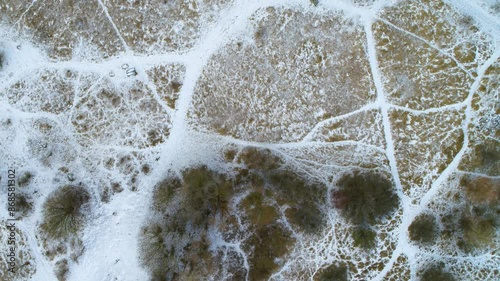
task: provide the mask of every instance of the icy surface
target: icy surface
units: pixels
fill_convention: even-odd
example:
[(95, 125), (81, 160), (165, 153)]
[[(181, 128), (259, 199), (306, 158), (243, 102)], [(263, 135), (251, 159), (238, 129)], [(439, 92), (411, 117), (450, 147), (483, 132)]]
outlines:
[[(241, 0), (140, 1), (102, 0), (82, 1), (0, 0), (0, 148), (1, 206), (7, 205), (6, 181), (7, 169), (15, 168), (19, 175), (28, 172), (34, 177), (21, 191), (34, 208), (18, 221), (19, 263), (29, 262), (14, 276), (6, 276), (4, 252), (0, 252), (0, 280), (56, 280), (55, 265), (68, 262), (67, 280), (148, 280), (148, 272), (140, 265), (138, 239), (142, 224), (149, 219), (153, 187), (169, 173), (179, 174), (187, 167), (202, 165), (228, 172), (240, 164), (222, 161), (224, 150), (249, 146), (269, 148), (300, 173), (325, 184), (330, 193), (341, 175), (355, 169), (372, 170), (391, 176), (401, 205), (387, 220), (375, 226), (377, 246), (368, 253), (353, 246), (350, 224), (328, 203), (326, 229), (318, 236), (293, 233), (296, 242), (271, 280), (315, 280), (323, 267), (340, 262), (348, 266), (351, 280), (417, 280), (426, 264), (442, 261), (458, 280), (499, 280), (500, 229), (496, 226), (492, 246), (469, 252), (459, 250), (456, 241), (439, 240), (436, 247), (420, 246), (409, 240), (407, 228), (421, 212), (431, 212), (441, 218), (465, 203), (463, 178), (475, 178), (493, 187), (490, 199), (499, 204), (500, 155), (500, 2), (492, 0), (348, 0), (330, 1), (288, 0), (245, 1)], [(91, 197), (84, 229), (76, 241), (47, 242), (40, 233), (43, 204), (52, 191), (65, 184), (79, 184), (87, 187)], [(232, 249), (225, 260), (235, 259), (247, 270), (249, 253), (237, 239), (230, 240), (214, 232), (212, 250)], [(3, 250), (6, 214), (2, 206), (0, 236)], [(219, 272), (218, 279), (232, 278)]]

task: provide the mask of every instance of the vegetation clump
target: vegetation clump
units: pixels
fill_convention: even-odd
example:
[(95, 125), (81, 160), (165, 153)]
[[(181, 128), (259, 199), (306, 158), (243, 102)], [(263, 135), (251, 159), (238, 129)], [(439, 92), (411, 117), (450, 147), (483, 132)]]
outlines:
[(412, 241), (423, 243), (425, 244), (434, 242), (437, 236), (438, 228), (435, 217), (429, 214), (419, 214), (413, 221), (410, 225), (408, 229), (409, 233), (409, 236)]
[(23, 187), (29, 184), (30, 183), (33, 176), (30, 172), (25, 172), (21, 174), (21, 175), (18, 179), (18, 183), (19, 187)]
[(89, 201), (90, 197), (86, 189), (81, 186), (66, 185), (53, 192), (46, 201), (43, 206), (43, 221), (41, 228), (52, 238), (63, 238), (75, 233), (81, 228), (84, 217), (82, 210), (82, 206)]
[(355, 226), (352, 234), (354, 242), (354, 246), (357, 247), (364, 249), (368, 249), (373, 248), (376, 244), (376, 233), (370, 228), (366, 226)]
[(58, 280), (59, 281), (63, 281), (67, 280), (67, 276), (69, 272), (68, 260), (67, 259), (63, 259), (56, 262), (54, 272)]
[(332, 193), (333, 201), (334, 206), (339, 209), (342, 215), (354, 225), (352, 236), (354, 240), (354, 246), (366, 249), (373, 248), (376, 243), (376, 233), (372, 230), (371, 226), (380, 222), (380, 220), (392, 213), (399, 206), (399, 197), (394, 193), (393, 184), (388, 178), (381, 174), (373, 172), (355, 171), (351, 174), (346, 175), (338, 181), (339, 190)]
[(277, 170), (271, 174), (269, 178), (272, 190), (276, 192), (278, 203), (289, 206), (290, 207), (286, 213), (287, 217), (291, 223), (297, 226), (307, 233), (316, 233), (324, 223), (324, 213), (320, 206), (324, 203), (324, 199), (326, 188), (321, 185), (313, 183), (308, 184), (300, 177), (291, 171), (285, 170)]
[(264, 196), (261, 192), (255, 191), (249, 194), (242, 202), (242, 205), (250, 221), (253, 225), (262, 226), (270, 224), (278, 218), (278, 214), (275, 208), (269, 205), (264, 202)]
[(267, 280), (270, 275), (278, 268), (280, 259), (288, 252), (294, 240), (291, 236), (291, 234), (282, 227), (277, 224), (271, 225), (259, 228), (250, 238), (247, 242), (247, 245), (253, 246), (254, 250), (249, 259), (250, 268), (249, 275), (251, 280)]
[(240, 160), (250, 169), (268, 171), (274, 170), (278, 168), (283, 164), (281, 159), (273, 154), (271, 150), (267, 149), (263, 149), (254, 147), (248, 147), (243, 149), (240, 155)]
[(214, 258), (209, 248), (208, 230), (216, 221), (218, 217), (226, 218), (228, 211), (228, 203), (233, 193), (233, 184), (222, 175), (211, 170), (204, 166), (186, 170), (182, 174), (182, 179), (171, 177), (164, 180), (157, 185), (154, 192), (153, 209), (159, 213), (158, 219), (143, 227), (140, 240), (141, 263), (152, 272), (153, 280), (170, 280), (175, 279), (186, 280), (198, 280), (204, 276), (210, 275), (214, 262)]
[[(324, 223), (324, 212), (321, 207), (325, 200), (326, 188), (318, 184), (308, 183), (295, 173), (282, 167), (283, 161), (269, 150), (256, 148), (245, 148), (241, 153), (232, 152), (227, 155), (226, 160), (243, 164), (234, 180), (203, 166), (187, 169), (181, 173), (181, 177), (171, 176), (160, 182), (155, 188), (152, 208), (155, 214), (154, 218), (141, 230), (140, 243), (141, 263), (151, 272), (153, 280), (200, 280), (207, 276), (215, 276), (219, 270), (232, 272), (246, 275), (242, 259), (235, 258), (234, 263), (223, 270), (218, 262), (219, 257), (211, 246), (209, 231), (219, 231), (224, 240), (230, 241), (244, 230), (251, 232), (241, 242), (244, 250), (248, 253), (249, 274), (250, 280), (265, 280), (283, 263), (283, 259), (295, 242), (291, 232), (284, 227), (283, 219), (287, 219), (290, 224), (307, 233), (316, 233)], [(230, 203), (235, 195), (247, 188), (252, 189), (235, 205), (242, 213), (240, 221), (236, 216), (235, 211)], [(286, 210), (284, 214), (280, 213), (279, 209)]]
[(444, 265), (443, 263), (439, 263), (434, 265), (429, 266), (426, 270), (422, 272), (420, 277), (420, 281), (454, 281), (456, 280), (454, 276), (450, 273), (444, 269)]
[(489, 209), (484, 207), (473, 207), (473, 208), (464, 210), (461, 215), (458, 223), (462, 231), (460, 239), (458, 243), (459, 247), (463, 250), (467, 252), (477, 249), (485, 248), (493, 243), (496, 231), (498, 227), (498, 215), (497, 215)]
[(233, 187), (231, 181), (227, 180), (223, 175), (213, 172), (204, 166), (200, 168), (188, 170), (183, 174), (183, 193), (184, 191), (187, 205), (192, 207), (195, 214), (200, 219), (205, 216), (213, 215), (219, 212), (225, 214), (228, 210), (228, 203), (233, 191)]
[(314, 278), (315, 281), (347, 281), (348, 279), (348, 271), (346, 266), (342, 265), (332, 264), (325, 268), (320, 271)]
[(345, 176), (338, 181), (339, 190), (333, 193), (333, 204), (340, 210), (342, 214), (354, 224), (359, 225), (369, 224), (371, 225), (375, 224), (382, 218), (393, 212), (399, 206), (399, 198), (394, 192), (392, 182), (380, 173), (356, 171), (351, 174)]
[(15, 207), (16, 205), (17, 217), (18, 219), (24, 217), (25, 217), (31, 213), (33, 209), (33, 202), (23, 193), (21, 193), (17, 195)]
[(498, 204), (500, 201), (500, 184), (498, 180), (493, 179), (486, 177), (466, 176), (461, 179), (461, 184), (465, 189), (467, 198), (474, 204)]

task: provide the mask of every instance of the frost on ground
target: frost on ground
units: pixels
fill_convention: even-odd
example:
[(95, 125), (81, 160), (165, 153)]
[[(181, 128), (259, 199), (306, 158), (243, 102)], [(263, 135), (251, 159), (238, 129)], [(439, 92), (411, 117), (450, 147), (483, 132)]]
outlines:
[[(9, 274), (5, 248), (8, 231), (8, 213), (0, 212), (0, 280), (291, 280), (499, 280), (500, 126), (500, 9), (497, 1), (436, 0), (242, 1), (203, 0), (197, 1), (42, 1), (0, 0), (0, 130), (1, 186), (6, 186), (7, 169), (15, 169), (17, 183), (16, 274)], [(7, 191), (2, 187), (0, 205), (7, 206)]]

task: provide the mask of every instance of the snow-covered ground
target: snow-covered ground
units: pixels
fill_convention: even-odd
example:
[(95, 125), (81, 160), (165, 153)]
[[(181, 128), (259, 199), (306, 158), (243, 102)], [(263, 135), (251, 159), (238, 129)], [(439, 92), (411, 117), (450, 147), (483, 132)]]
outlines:
[[(201, 164), (227, 169), (220, 160), (223, 149), (232, 145), (270, 148), (313, 177), (323, 180), (331, 191), (340, 172), (353, 167), (376, 167), (391, 174), (401, 206), (392, 223), (386, 225), (387, 243), (380, 243), (371, 258), (344, 242), (335, 225), (342, 221), (332, 208), (329, 215), (330, 228), (323, 237), (303, 237), (280, 270), (271, 276), (276, 280), (290, 280), (299, 264), (311, 273), (352, 253), (351, 261), (358, 270), (352, 280), (416, 280), (419, 269), (428, 259), (450, 261), (449, 270), (472, 281), (477, 275), (461, 271), (457, 266), (466, 264), (473, 270), (486, 271), (485, 280), (499, 280), (498, 227), (493, 248), (475, 256), (459, 253), (450, 256), (421, 249), (409, 240), (407, 230), (416, 216), (435, 205), (446, 205), (445, 190), (458, 188), (451, 177), (462, 172), (499, 180), (500, 174), (469, 170), (463, 162), (484, 139), (492, 139), (498, 148), (498, 124), (487, 134), (477, 128), (480, 118), (498, 118), (498, 106), (500, 67), (500, 13), (494, 11), (495, 1), (444, 0), (444, 9), (439, 1), (354, 0), (322, 1), (315, 7), (309, 0), (215, 1), (151, 1), (136, 8), (131, 1), (94, 0), (89, 8), (78, 6), (75, 13), (66, 1), (32, 1), (0, 0), (0, 148), (1, 206), (7, 205), (6, 178), (8, 169), (33, 173), (33, 181), (21, 191), (28, 194), (34, 205), (32, 213), (17, 223), (36, 271), (18, 280), (56, 280), (54, 265), (59, 260), (69, 258), (68, 280), (148, 280), (148, 272), (140, 266), (138, 241), (141, 228), (149, 217), (153, 187), (170, 171), (178, 174), (187, 167)], [(79, 236), (84, 248), (80, 257), (71, 262), (71, 249), (52, 259), (46, 255), (40, 228), (43, 218), (42, 207), (48, 195), (60, 185), (78, 183), (88, 187), (91, 197), (85, 225)], [(461, 47), (473, 49), (473, 57), (458, 54)], [(124, 191), (113, 192), (112, 184), (119, 184)], [(0, 219), (7, 220), (10, 216), (2, 209)], [(107, 189), (109, 200), (101, 199)], [(2, 273), (1, 280), (13, 280)], [(436, 15), (442, 23), (431, 22)], [(150, 172), (143, 172), (144, 165), (148, 165)], [(421, 1), (435, 4), (419, 6)], [(410, 97), (401, 97), (407, 89)], [(433, 14), (432, 8), (442, 9)]]

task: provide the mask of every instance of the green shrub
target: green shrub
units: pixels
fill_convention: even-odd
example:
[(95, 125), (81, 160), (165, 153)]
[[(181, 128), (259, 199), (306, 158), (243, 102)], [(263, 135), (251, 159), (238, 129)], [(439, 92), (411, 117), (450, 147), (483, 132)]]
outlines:
[(431, 243), (435, 241), (437, 234), (437, 227), (436, 220), (434, 216), (429, 214), (419, 214), (414, 220), (408, 228), (410, 240), (423, 243)]
[(446, 271), (445, 271), (443, 262), (438, 264), (430, 266), (421, 274), (420, 281), (454, 281), (456, 280), (454, 276), (450, 273)]
[(242, 201), (242, 205), (251, 223), (257, 226), (260, 226), (270, 224), (273, 222), (275, 222), (278, 217), (278, 214), (275, 208), (264, 203), (264, 195), (260, 192), (252, 192)]
[[(182, 179), (172, 178), (166, 178), (156, 186), (153, 196), (153, 211), (158, 212), (160, 220), (151, 222), (142, 229), (140, 240), (141, 264), (150, 271), (153, 280), (199, 280), (203, 276), (210, 275), (214, 262), (207, 237), (208, 227), (215, 222), (216, 215), (226, 216), (228, 203), (233, 194), (232, 183), (222, 175), (210, 170), (204, 166), (185, 170), (182, 174)], [(181, 203), (171, 205), (173, 201)]]
[(339, 265), (333, 264), (319, 271), (319, 273), (315, 276), (314, 280), (317, 281), (347, 281), (348, 279), (348, 274), (347, 267), (343, 265)]
[(249, 272), (250, 280), (265, 280), (277, 269), (278, 265), (276, 259), (281, 258), (288, 252), (294, 241), (288, 232), (278, 225), (269, 225), (271, 226), (262, 227), (256, 230), (246, 243), (254, 248), (254, 249), (249, 259), (250, 270)]
[(485, 248), (493, 243), (497, 227), (498, 227), (497, 221), (498, 217), (491, 210), (484, 206), (482, 207), (478, 207), (472, 208), (472, 211), (467, 210), (462, 213), (458, 223), (463, 233), (459, 246), (466, 252), (479, 248)]
[(297, 226), (302, 230), (309, 233), (313, 233), (318, 231), (324, 223), (325, 219), (324, 212), (320, 209), (320, 205), (324, 203), (325, 193), (326, 189), (324, 186), (315, 184), (314, 183), (308, 184), (299, 176), (292, 172), (286, 170), (284, 171), (275, 171), (270, 176), (271, 188), (278, 194), (278, 202), (281, 204), (285, 204), (291, 207), (287, 213), (287, 217), (291, 223)]
[(232, 183), (222, 175), (209, 170), (204, 166), (197, 168), (188, 170), (183, 173), (183, 189), (186, 208), (190, 209), (194, 217), (194, 221), (198, 223), (207, 219), (209, 215), (214, 215), (217, 213), (225, 214), (228, 210), (228, 204), (233, 192), (232, 187)]
[(399, 198), (394, 192), (392, 182), (383, 175), (375, 172), (354, 171), (353, 174), (346, 175), (338, 181), (339, 190), (333, 193), (333, 202), (336, 207), (339, 208), (344, 217), (352, 221), (352, 223), (359, 225), (368, 224), (375, 224), (382, 218), (393, 212), (399, 206)]
[(296, 208), (291, 208), (287, 209), (286, 214), (287, 218), (292, 224), (297, 226), (303, 231), (307, 233), (317, 233), (325, 223), (324, 216), (319, 208), (315, 205), (309, 206), (311, 205), (302, 205)]
[(49, 237), (56, 238), (65, 237), (73, 233), (75, 233), (81, 228), (83, 220), (82, 205), (86, 203), (90, 198), (88, 192), (82, 186), (76, 186), (66, 185), (50, 194), (43, 206), (43, 222), (41, 226), (43, 230), (47, 233)]
[(367, 227), (361, 226), (357, 227), (355, 227), (352, 234), (354, 242), (354, 246), (357, 247), (365, 249), (369, 249), (375, 247), (376, 243), (376, 233), (371, 229)]

